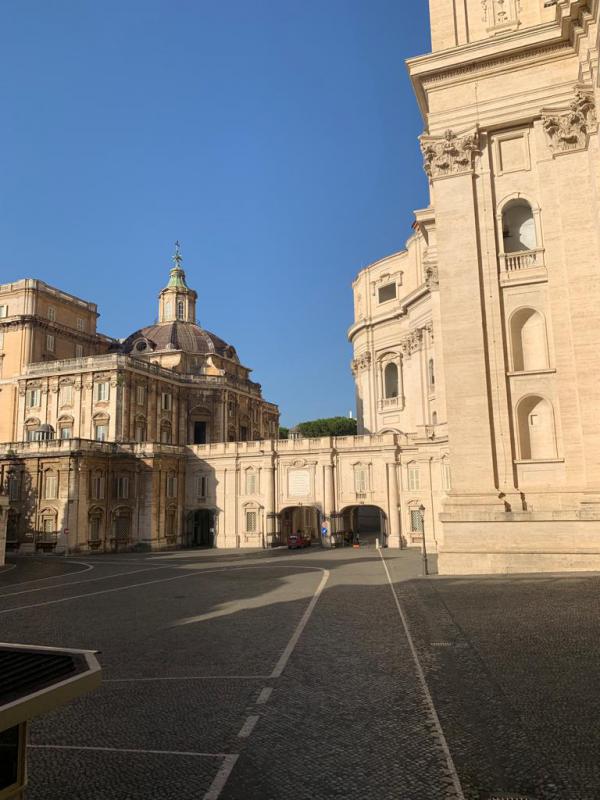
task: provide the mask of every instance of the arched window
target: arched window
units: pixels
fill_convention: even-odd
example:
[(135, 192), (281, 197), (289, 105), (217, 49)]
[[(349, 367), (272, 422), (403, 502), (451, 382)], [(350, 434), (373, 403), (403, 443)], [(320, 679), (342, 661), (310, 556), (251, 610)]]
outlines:
[(431, 387), (435, 387), (435, 367), (433, 359), (429, 359), (428, 366), (428, 371), (429, 383)]
[(177, 304), (177, 320), (184, 320), (185, 316), (184, 307), (184, 301), (178, 299)]
[(537, 310), (530, 308), (522, 308), (513, 314), (510, 325), (512, 352), (513, 370), (518, 372), (545, 369), (549, 368), (548, 350), (544, 317)]
[(511, 253), (535, 250), (537, 246), (537, 241), (534, 216), (531, 206), (526, 200), (518, 199), (510, 202), (505, 206), (502, 216), (502, 232), (504, 253)]
[(388, 399), (398, 397), (398, 388), (399, 384), (398, 377), (398, 366), (394, 363), (388, 363), (385, 368), (384, 372), (384, 376), (385, 398)]
[(557, 450), (553, 410), (549, 401), (539, 396), (528, 396), (520, 401), (517, 411), (517, 418), (521, 460), (544, 460), (557, 458)]

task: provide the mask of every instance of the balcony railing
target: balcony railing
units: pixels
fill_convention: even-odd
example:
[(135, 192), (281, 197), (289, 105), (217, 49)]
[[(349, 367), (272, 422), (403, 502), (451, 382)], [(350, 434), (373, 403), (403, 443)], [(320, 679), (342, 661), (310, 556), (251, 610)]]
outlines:
[(536, 250), (521, 251), (510, 253), (500, 253), (500, 266), (502, 272), (511, 273), (544, 266), (543, 249), (534, 249)]

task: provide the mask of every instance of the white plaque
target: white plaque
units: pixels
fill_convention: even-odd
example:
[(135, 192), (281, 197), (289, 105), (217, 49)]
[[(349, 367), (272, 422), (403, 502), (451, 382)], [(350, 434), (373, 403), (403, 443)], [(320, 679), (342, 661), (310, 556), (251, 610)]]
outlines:
[(308, 470), (304, 469), (295, 469), (288, 472), (288, 496), (293, 497), (306, 497), (310, 495), (310, 475)]

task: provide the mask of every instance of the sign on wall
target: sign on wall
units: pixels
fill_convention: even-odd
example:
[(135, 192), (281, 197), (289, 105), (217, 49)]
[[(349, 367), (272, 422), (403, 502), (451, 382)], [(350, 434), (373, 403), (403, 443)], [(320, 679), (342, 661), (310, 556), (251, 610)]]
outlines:
[(310, 495), (310, 474), (308, 469), (296, 469), (288, 471), (288, 497), (306, 497)]

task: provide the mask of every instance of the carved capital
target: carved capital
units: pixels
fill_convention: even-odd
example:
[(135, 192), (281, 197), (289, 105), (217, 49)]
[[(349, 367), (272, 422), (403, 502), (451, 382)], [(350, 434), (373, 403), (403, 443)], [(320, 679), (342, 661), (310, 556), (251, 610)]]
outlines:
[(569, 105), (569, 109), (548, 109), (542, 110), (542, 124), (547, 137), (548, 145), (554, 156), (565, 153), (587, 149), (590, 135), (598, 130), (594, 97), (591, 89), (577, 88), (573, 99)]
[(424, 135), (420, 136), (420, 142), (424, 160), (424, 169), (430, 180), (471, 173), (474, 169), (475, 155), (480, 152), (480, 137), (478, 129), (470, 133), (462, 134), (456, 134), (448, 129), (443, 136), (439, 137)]
[(371, 353), (367, 351), (363, 354), (357, 358), (352, 361), (351, 368), (354, 375), (358, 374), (357, 373), (370, 367), (372, 361), (372, 357)]

